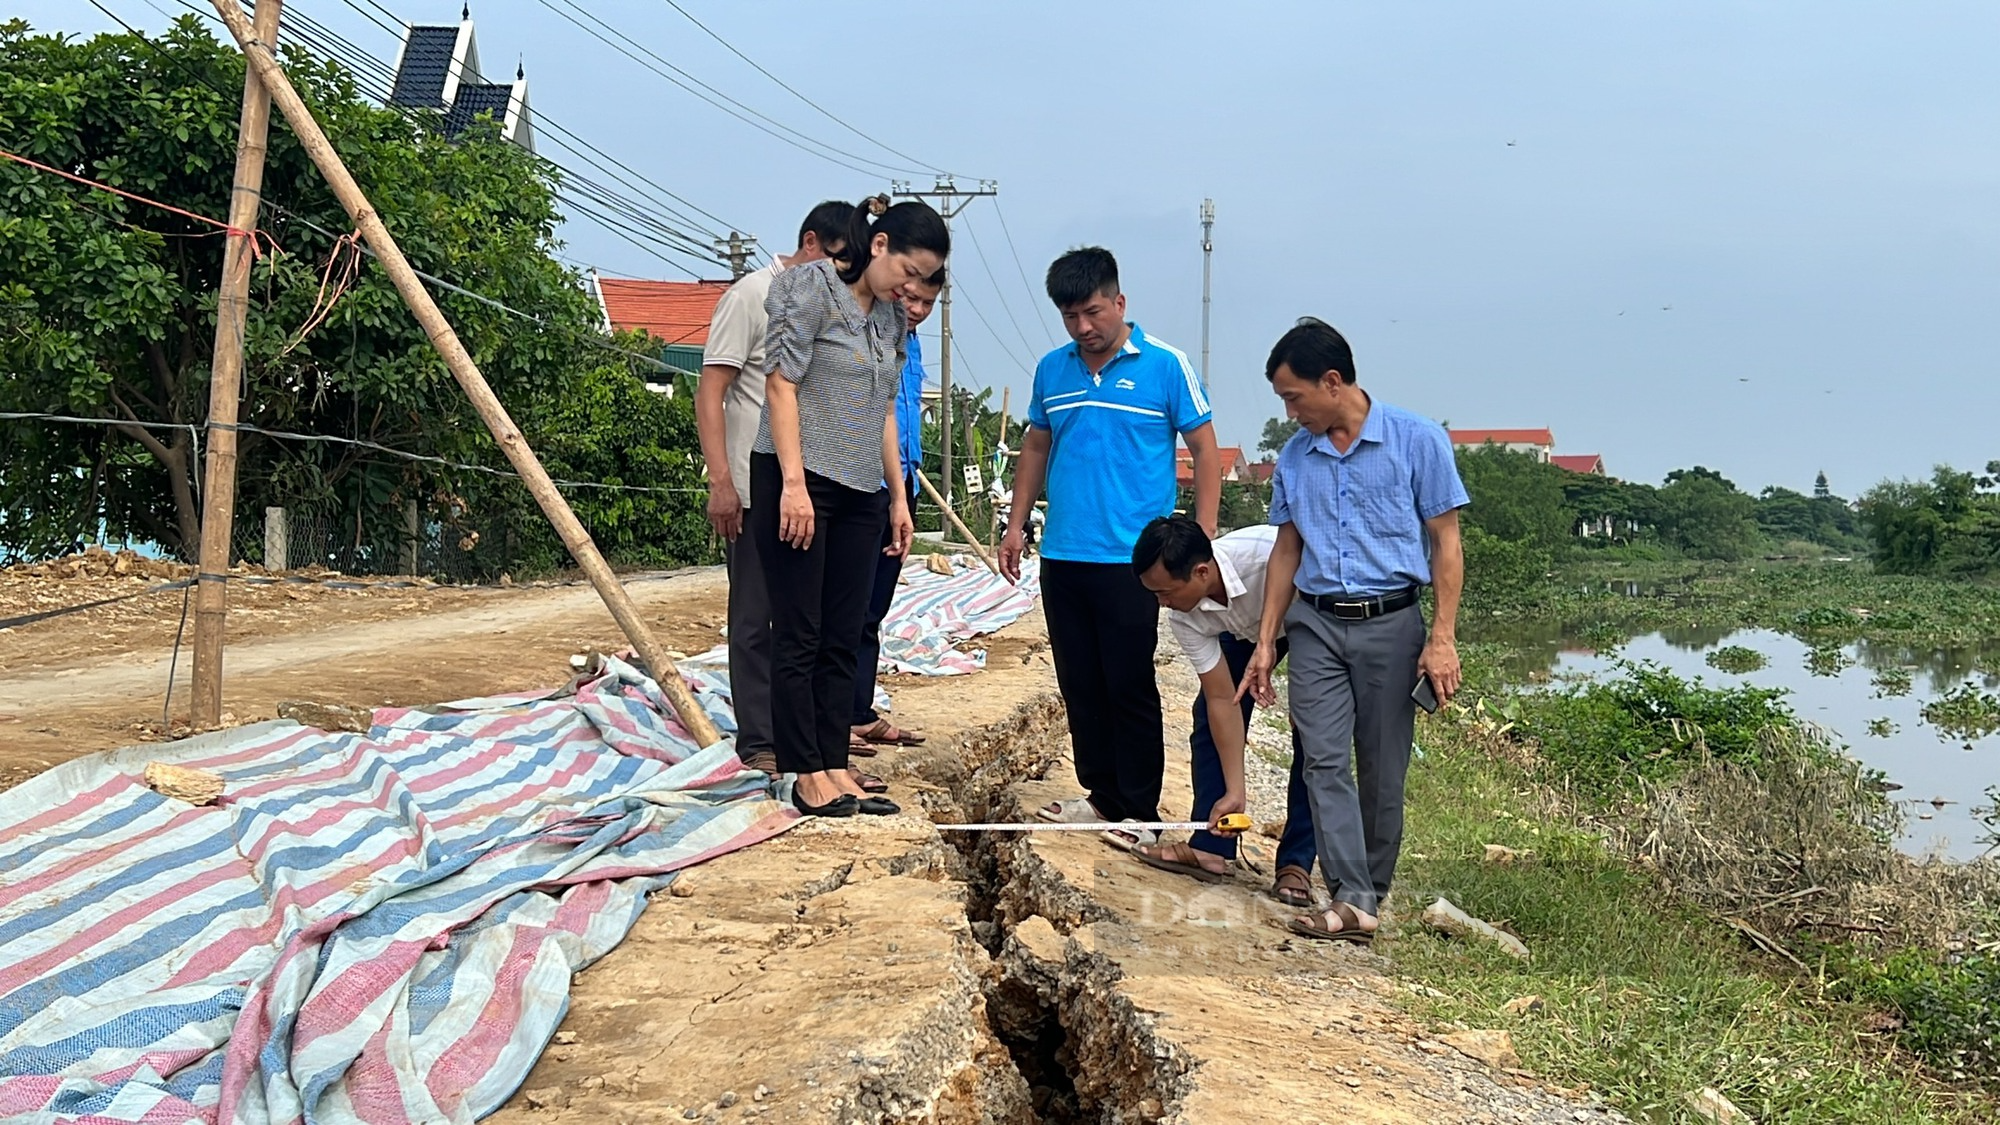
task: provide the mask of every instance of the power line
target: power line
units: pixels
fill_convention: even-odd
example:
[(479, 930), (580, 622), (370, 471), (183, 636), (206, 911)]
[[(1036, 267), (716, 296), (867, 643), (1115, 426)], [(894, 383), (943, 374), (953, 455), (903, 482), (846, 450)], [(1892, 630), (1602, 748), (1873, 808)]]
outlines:
[[(713, 258), (706, 248), (716, 235), (712, 230), (693, 235), (658, 220), (635, 202), (548, 157), (530, 153), (536, 163), (551, 171), (557, 198), (614, 235), (692, 278), (702, 276), (679, 262), (662, 254), (662, 250), (707, 262)], [(393, 70), (378, 58), (295, 8), (287, 13), (293, 36), (320, 55), (344, 65), (359, 90), (433, 134), (442, 133), (435, 112), (393, 103)], [(603, 153), (549, 117), (536, 114), (537, 128), (546, 127), (555, 143), (624, 184), (643, 193), (662, 193), (695, 210), (701, 210), (689, 202), (646, 181), (637, 184), (578, 151), (578, 145)], [(698, 229), (702, 225), (656, 198), (647, 201)], [(640, 225), (615, 224), (603, 216), (606, 211), (622, 212)], [(177, 0), (184, 8), (213, 22), (220, 22), (190, 0)], [(363, 11), (359, 13), (371, 23), (401, 37), (399, 33)]]
[[(554, 0), (538, 0), (541, 4), (608, 46), (690, 94), (773, 137), (802, 151), (863, 175), (873, 177), (915, 170), (888, 164), (838, 148), (791, 128), (729, 96), (664, 59), (636, 40), (580, 6), (573, 0), (560, 1), (648, 57), (644, 59), (555, 5)], [(873, 169), (859, 165), (874, 165)]]
[(1050, 339), (1055, 340), (1057, 335), (1053, 328), (1048, 327), (1046, 319), (1047, 310), (1044, 306), (1042, 296), (1029, 281), (1000, 204), (997, 194), (993, 199), (995, 211), (1003, 230), (1009, 250), (1012, 255), (1022, 282), (1030, 297), (1030, 304), (1037, 309), (1038, 314)]
[(761, 74), (804, 103), (851, 133), (902, 159), (921, 166), (921, 170), (940, 175), (951, 175), (948, 171), (926, 163), (895, 148), (864, 132), (831, 112), (787, 83), (743, 52), (699, 20), (674, 0), (664, 0), (667, 4), (706, 34)]
[[(254, 434), (280, 440), (334, 444), (358, 447), (407, 460), (520, 480), (519, 473), (395, 448), (376, 442), (334, 435), (272, 430), (246, 423), (223, 424), (210, 421), (206, 428)], [(196, 426), (186, 423), (165, 423), (97, 417), (73, 416), (42, 412), (0, 412), (0, 421), (41, 421), (61, 423), (168, 430), (197, 430)], [(682, 488), (617, 484), (605, 482), (551, 479), (557, 487), (650, 493), (705, 494), (707, 488)]]
[(1012, 312), (1011, 307), (984, 251), (970, 217), (966, 216), (964, 227), (971, 236), (976, 252), (980, 258), (982, 266), (990, 280), (994, 281), (996, 293), (1008, 318), (1024, 346), (1026, 352), (1030, 357), (1035, 354), (1036, 348), (1028, 339), (1019, 322)]

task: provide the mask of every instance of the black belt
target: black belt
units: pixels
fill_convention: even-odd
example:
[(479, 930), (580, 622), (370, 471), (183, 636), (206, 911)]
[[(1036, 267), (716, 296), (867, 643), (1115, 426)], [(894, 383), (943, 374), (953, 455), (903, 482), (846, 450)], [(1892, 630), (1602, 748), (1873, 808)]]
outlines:
[(1374, 597), (1358, 598), (1351, 595), (1320, 595), (1300, 593), (1301, 600), (1328, 615), (1341, 620), (1365, 620), (1395, 612), (1414, 605), (1418, 601), (1419, 591), (1415, 586), (1399, 591)]

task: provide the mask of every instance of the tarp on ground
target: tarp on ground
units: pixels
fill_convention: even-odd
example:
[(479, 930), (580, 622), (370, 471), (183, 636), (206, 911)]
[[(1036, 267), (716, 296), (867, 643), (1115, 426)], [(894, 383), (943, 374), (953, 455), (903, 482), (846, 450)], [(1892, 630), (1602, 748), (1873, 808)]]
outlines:
[[(370, 734), (330, 734), (286, 721), (80, 758), (0, 794), (0, 1119), (39, 1122), (467, 1122), (499, 1108), (525, 1077), (567, 1011), (570, 976), (622, 941), (647, 900), (681, 868), (770, 837), (796, 820), (767, 795), (765, 775), (744, 770), (726, 744), (700, 750), (676, 723), (656, 684), (632, 666), (609, 660), (564, 690), (461, 701), (429, 709), (378, 709)], [(946, 577), (912, 566), (884, 629), (918, 669), (941, 675), (974, 670), (984, 662), (950, 643), (1004, 626), (1033, 606), (1033, 569), (1012, 589), (981, 568)], [(223, 798), (202, 808), (157, 794), (140, 780), (153, 761), (213, 771), (226, 780)], [(700, 666), (682, 669), (717, 725), (733, 731), (724, 671)]]
[[(371, 734), (330, 734), (283, 721), (166, 746), (141, 747), (74, 760), (0, 795), (0, 1118), (9, 1120), (115, 1122), (470, 1121), (499, 1107), (524, 1078), (566, 1012), (570, 974), (612, 949), (675, 870), (768, 837), (795, 822), (724, 744), (700, 751), (677, 725), (656, 684), (628, 666), (608, 660), (602, 672), (550, 698), (467, 711), (380, 710)], [(150, 760), (212, 770), (227, 782), (220, 802), (202, 808), (157, 794), (139, 780)]]

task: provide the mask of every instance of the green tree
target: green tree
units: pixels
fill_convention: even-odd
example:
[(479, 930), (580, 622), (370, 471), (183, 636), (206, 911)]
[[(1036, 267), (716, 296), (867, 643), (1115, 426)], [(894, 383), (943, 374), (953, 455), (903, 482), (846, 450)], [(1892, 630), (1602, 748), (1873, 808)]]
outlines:
[(1754, 517), (1755, 502), (1718, 473), (1696, 465), (1693, 469), (1672, 471), (1657, 493), (1654, 523), (1663, 540), (1692, 557), (1721, 560), (1738, 560), (1756, 552), (1760, 539)]
[(1274, 455), (1282, 449), (1299, 428), (1297, 423), (1289, 419), (1274, 417), (1265, 422), (1258, 446), (1258, 451)]
[(1496, 540), (1527, 543), (1544, 552), (1560, 549), (1572, 540), (1577, 514), (1567, 503), (1564, 488), (1568, 473), (1531, 455), (1491, 445), (1476, 449), (1461, 449), (1457, 455), (1458, 468), (1472, 502), (1460, 518), (1469, 526), (1477, 527)]
[[(222, 238), (212, 228), (8, 163), (0, 173), (0, 395), (0, 408), (118, 419), (117, 429), (6, 423), (7, 462), (0, 474), (0, 550), (32, 555), (64, 549), (102, 524), (113, 534), (146, 537), (187, 558), (198, 540), (194, 428), (205, 418)], [(634, 415), (590, 414), (592, 424), (624, 424), (626, 473), (664, 472), (668, 448), (630, 423), (680, 408), (650, 401), (623, 361), (589, 345), (596, 313), (574, 274), (552, 258), (558, 216), (549, 168), (484, 126), (453, 143), (404, 116), (367, 103), (346, 71), (293, 50), (287, 62), (293, 80), (415, 266), (530, 313), (531, 323), (455, 293), (435, 294), (472, 355), (531, 441), (557, 452), (572, 440), (585, 405), (606, 397), (633, 407)], [(274, 119), (265, 174), (263, 227), (281, 248), (253, 266), (241, 421), (257, 427), (335, 435), (497, 468), (505, 463), (384, 274), (369, 261), (309, 333), (334, 241), (300, 219), (337, 233), (352, 227), (289, 130)], [(244, 63), (187, 16), (152, 44), (127, 33), (82, 40), (34, 33), (20, 20), (0, 26), (0, 146), (205, 216), (227, 213)], [(242, 434), (238, 494), (243, 512), (269, 504), (314, 505), (334, 513), (357, 541), (401, 532), (403, 501), (448, 499), (481, 515), (530, 511), (519, 483), (424, 466), (353, 446), (289, 443)], [(603, 490), (571, 496), (588, 525), (634, 518), (643, 501)], [(554, 538), (528, 522), (519, 534), (546, 544)]]

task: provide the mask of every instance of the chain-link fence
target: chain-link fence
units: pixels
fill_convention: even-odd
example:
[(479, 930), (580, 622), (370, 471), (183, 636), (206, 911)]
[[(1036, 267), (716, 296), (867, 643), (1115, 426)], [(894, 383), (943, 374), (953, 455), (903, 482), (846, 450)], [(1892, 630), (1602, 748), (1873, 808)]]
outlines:
[(569, 558), (538, 511), (478, 512), (463, 504), (406, 501), (399, 510), (383, 509), (373, 513), (327, 506), (297, 505), (264, 508), (261, 520), (249, 511), (238, 518), (233, 538), (235, 559), (275, 570), (322, 569), (354, 575), (420, 575), (450, 582), (490, 582), (507, 573), (517, 576), (548, 573), (568, 566)]

